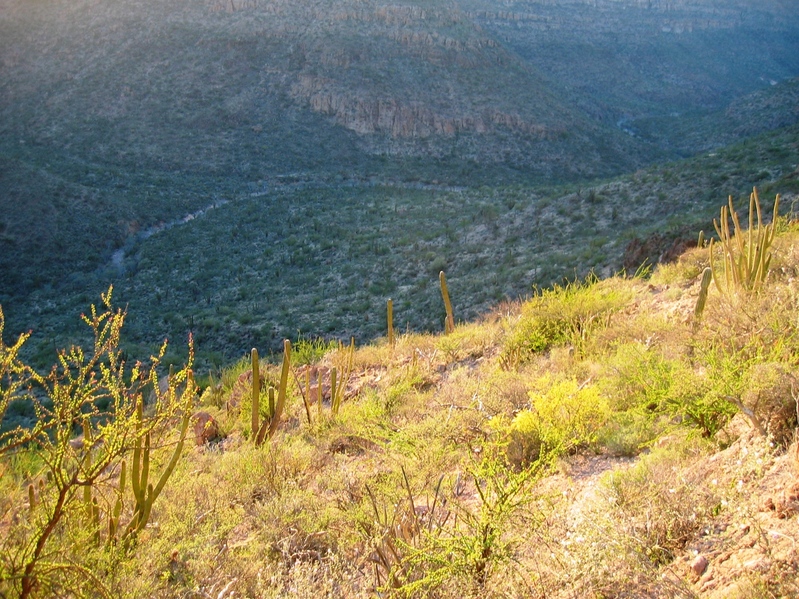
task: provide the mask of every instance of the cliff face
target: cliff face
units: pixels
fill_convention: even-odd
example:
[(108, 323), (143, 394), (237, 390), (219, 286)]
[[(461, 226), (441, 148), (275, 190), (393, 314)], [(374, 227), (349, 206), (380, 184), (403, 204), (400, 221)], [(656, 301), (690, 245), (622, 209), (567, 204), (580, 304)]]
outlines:
[(517, 133), (522, 133), (536, 139), (553, 138), (566, 129), (545, 126), (526, 121), (517, 114), (508, 114), (492, 108), (453, 116), (442, 114), (421, 102), (404, 104), (392, 98), (374, 99), (343, 91), (338, 91), (334, 80), (301, 76), (290, 90), (295, 98), (307, 101), (313, 111), (334, 117), (337, 123), (361, 135), (374, 134), (385, 134), (395, 138), (428, 138), (432, 136), (450, 137), (460, 133), (471, 133), (484, 134), (502, 129)]
[(452, 156), (453, 162), (503, 163), (538, 173), (553, 173), (578, 162), (580, 173), (609, 174), (663, 155), (656, 145), (628, 135), (639, 118), (723, 108), (731, 101), (770, 82), (799, 74), (799, 6), (787, 0), (764, 0), (755, 6), (744, 0), (582, 0), (406, 2), (371, 0), (185, 0), (136, 2), (79, 0), (66, 5), (55, 0), (7, 0), (0, 15), (0, 124), (7, 139), (28, 138), (92, 160), (112, 159), (125, 165), (162, 164), (168, 167), (224, 170), (258, 163), (268, 172), (339, 168), (333, 157), (347, 154), (349, 164), (366, 164), (376, 155)]

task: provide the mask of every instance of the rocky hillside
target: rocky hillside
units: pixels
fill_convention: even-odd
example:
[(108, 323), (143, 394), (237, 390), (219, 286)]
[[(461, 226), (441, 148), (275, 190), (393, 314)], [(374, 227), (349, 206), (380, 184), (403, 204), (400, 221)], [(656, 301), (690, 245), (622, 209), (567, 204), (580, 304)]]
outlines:
[[(309, 339), (286, 347), (281, 364), (248, 357), (216, 376), (200, 379), (157, 363), (150, 388), (104, 364), (118, 365), (121, 313), (89, 312), (102, 341), (86, 357), (87, 376), (67, 383), (66, 373), (55, 368), (45, 380), (36, 379), (18, 362), (17, 345), (3, 346), (0, 443), (0, 593), (11, 596), (217, 597), (568, 598), (726, 599), (789, 598), (799, 594), (797, 398), (799, 231), (795, 222), (781, 218), (748, 234), (770, 258), (768, 271), (737, 283), (726, 275), (744, 257), (734, 239), (689, 251), (648, 278), (618, 276), (547, 288), (525, 302), (504, 302), (479, 319), (441, 335), (400, 333), (357, 348)], [(141, 395), (156, 397), (144, 411), (135, 409)], [(36, 451), (14, 452), (14, 443), (27, 440)], [(64, 354), (65, 364), (83, 363), (83, 354)], [(72, 417), (83, 422), (83, 435), (75, 437)], [(38, 419), (53, 436), (28, 427)]]

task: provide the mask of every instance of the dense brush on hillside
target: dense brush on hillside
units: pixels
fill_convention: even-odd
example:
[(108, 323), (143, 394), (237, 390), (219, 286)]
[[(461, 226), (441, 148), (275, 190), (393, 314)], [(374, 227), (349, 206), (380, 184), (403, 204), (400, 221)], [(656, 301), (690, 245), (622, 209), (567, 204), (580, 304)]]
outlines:
[[(19, 359), (20, 344), (0, 345), (0, 415), (4, 416), (0, 450), (0, 595), (7, 596), (217, 597), (712, 597), (716, 598), (795, 597), (798, 592), (797, 522), (799, 510), (797, 433), (799, 336), (799, 227), (780, 217), (773, 224), (704, 244), (649, 277), (592, 278), (542, 290), (524, 303), (504, 303), (478, 321), (458, 324), (447, 334), (400, 334), (357, 348), (307, 339), (286, 348), (282, 364), (245, 359), (216, 379), (195, 382), (189, 368), (165, 376), (162, 353), (135, 369), (117, 347), (125, 315), (111, 308), (111, 294), (84, 318), (97, 338), (92, 351), (69, 350), (49, 374), (36, 374)], [(749, 280), (732, 276), (770, 256)], [(714, 280), (705, 274), (713, 251)]]

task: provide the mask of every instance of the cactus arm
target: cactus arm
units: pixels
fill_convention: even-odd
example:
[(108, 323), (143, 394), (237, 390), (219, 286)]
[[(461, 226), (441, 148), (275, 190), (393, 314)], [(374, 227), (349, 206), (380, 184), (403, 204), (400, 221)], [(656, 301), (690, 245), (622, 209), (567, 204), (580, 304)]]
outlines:
[(140, 516), (137, 522), (134, 533), (137, 533), (144, 529), (149, 519), (150, 514), (154, 498), (153, 495), (153, 488), (152, 484), (148, 484), (146, 494), (146, 496)]
[(181, 455), (187, 434), (191, 416), (190, 410), (186, 410), (181, 423), (180, 438), (174, 450), (167, 466), (159, 478), (157, 485), (152, 491), (152, 502), (156, 499), (161, 492), (168, 479), (171, 475)]
[(122, 501), (121, 496), (117, 498), (113, 511), (108, 520), (108, 541), (109, 543), (116, 538), (118, 527), (122, 509)]
[(268, 412), (270, 421), (274, 417), (275, 411), (275, 391), (274, 387), (270, 387), (268, 391)]
[(256, 437), (259, 429), (259, 418), (260, 378), (259, 359), (257, 349), (253, 348), (251, 351), (252, 369), (252, 400), (251, 423), (251, 433), (254, 439)]
[(718, 282), (717, 276), (715, 275), (714, 252), (714, 241), (712, 236), (709, 241), (709, 266), (713, 274), (712, 278), (715, 285), (718, 291), (722, 292)]
[(151, 438), (150, 433), (147, 433), (144, 440), (144, 448), (142, 452), (141, 477), (139, 485), (142, 502), (146, 499), (145, 490), (147, 489), (149, 477), (150, 454), (151, 444)]
[(288, 382), (288, 373), (290, 368), (291, 358), (291, 344), (289, 340), (285, 338), (284, 343), (284, 355), (277, 401), (274, 414), (269, 427), (268, 436), (271, 437), (277, 429), (286, 402)]
[(140, 396), (137, 400), (137, 422), (136, 426), (137, 438), (136, 443), (134, 447), (132, 461), (132, 472), (131, 481), (134, 497), (138, 503), (142, 494), (139, 486), (140, 482), (140, 475), (141, 445), (142, 440), (140, 436), (138, 436), (141, 427), (143, 407), (142, 406), (142, 399)]
[(312, 421), (311, 417), (310, 400), (310, 369), (308, 366), (305, 371), (305, 393), (303, 396), (303, 400), (308, 421), (308, 424), (311, 425)]

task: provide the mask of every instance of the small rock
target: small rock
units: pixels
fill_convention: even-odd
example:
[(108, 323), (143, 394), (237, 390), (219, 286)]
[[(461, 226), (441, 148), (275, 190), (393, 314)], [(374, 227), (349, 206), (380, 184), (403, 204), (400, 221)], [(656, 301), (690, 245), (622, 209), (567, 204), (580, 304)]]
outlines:
[(201, 411), (194, 414), (192, 418), (196, 445), (201, 446), (209, 443), (213, 440), (219, 437), (219, 431), (218, 424), (210, 414), (203, 411)]
[(763, 572), (768, 570), (768, 563), (764, 558), (760, 557), (756, 557), (747, 561), (742, 564), (744, 569), (751, 571), (758, 571)]
[(713, 590), (717, 588), (719, 584), (717, 580), (713, 579), (709, 579), (701, 584), (700, 592), (705, 593)]
[(776, 507), (774, 502), (772, 498), (768, 497), (764, 503), (763, 507), (763, 511), (775, 511)]
[(708, 565), (708, 561), (706, 557), (700, 554), (695, 557), (690, 566), (693, 571), (697, 576), (701, 576), (706, 570)]

